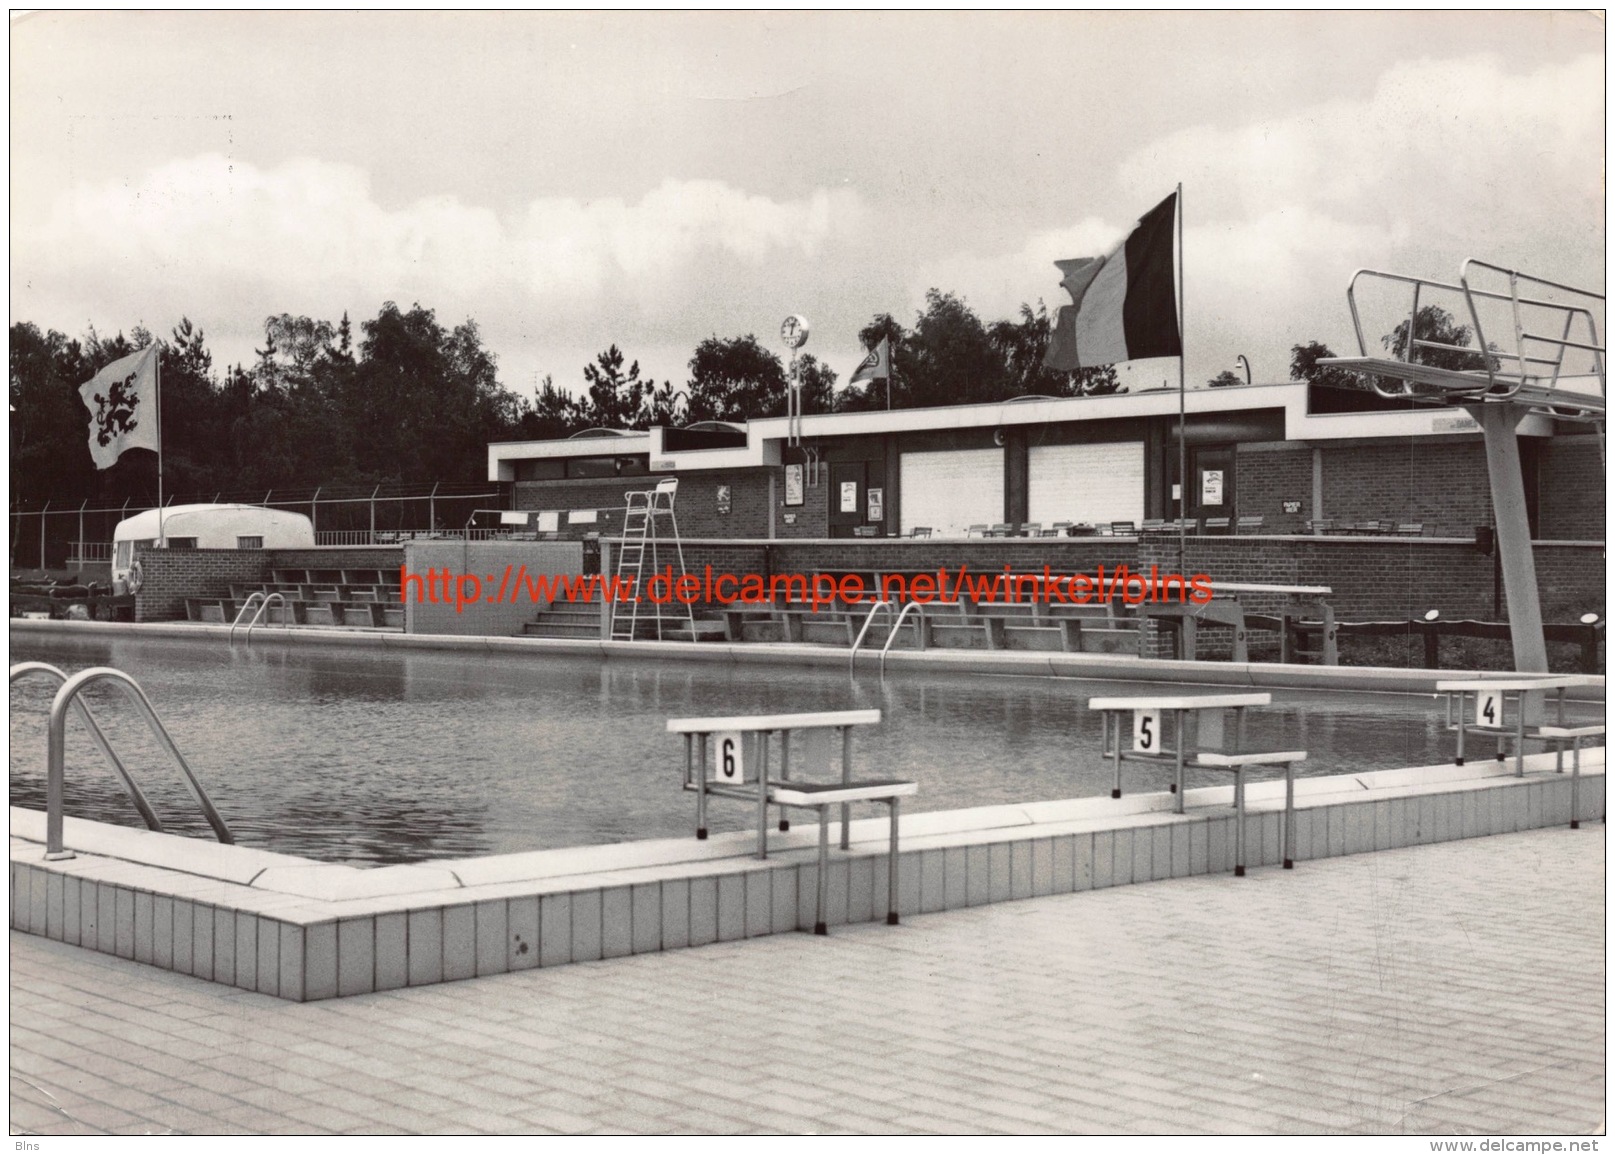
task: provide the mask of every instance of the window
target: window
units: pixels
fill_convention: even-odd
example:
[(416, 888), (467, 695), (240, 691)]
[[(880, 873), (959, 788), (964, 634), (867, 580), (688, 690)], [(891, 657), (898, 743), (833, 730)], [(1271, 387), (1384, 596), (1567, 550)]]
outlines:
[(263, 538), (260, 534), (255, 536), (237, 536), (236, 541), (236, 548), (240, 550), (258, 550), (263, 548)]
[(167, 539), (169, 550), (194, 550), (198, 548), (198, 538), (194, 537), (171, 537)]

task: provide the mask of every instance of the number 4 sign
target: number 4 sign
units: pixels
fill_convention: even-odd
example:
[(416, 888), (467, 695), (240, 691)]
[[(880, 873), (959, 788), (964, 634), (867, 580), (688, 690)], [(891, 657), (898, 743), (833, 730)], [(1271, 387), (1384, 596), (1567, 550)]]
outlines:
[(1477, 691), (1475, 725), (1495, 728), (1502, 726), (1502, 693), (1495, 691)]
[(714, 733), (714, 770), (711, 782), (739, 785), (745, 781), (743, 741), (741, 733), (736, 731)]
[(1158, 751), (1160, 739), (1160, 710), (1149, 709), (1147, 710), (1135, 710), (1133, 716), (1133, 749), (1137, 752), (1152, 753)]

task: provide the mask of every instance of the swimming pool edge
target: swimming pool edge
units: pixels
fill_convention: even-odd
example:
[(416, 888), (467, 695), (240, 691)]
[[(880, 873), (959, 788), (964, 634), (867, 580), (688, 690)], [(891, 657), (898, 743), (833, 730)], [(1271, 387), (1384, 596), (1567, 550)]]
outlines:
[[(1272, 663), (1198, 662), (1036, 651), (894, 650), (884, 658), (889, 669), (1037, 676), (1091, 680), (1230, 685), (1277, 689), (1434, 693), (1436, 682), (1453, 678), (1455, 671), (1341, 666), (1301, 666)], [(304, 627), (293, 629), (260, 629), (253, 643), (359, 647), (370, 649), (584, 655), (608, 661), (621, 658), (840, 668), (861, 674), (877, 673), (880, 659), (874, 651), (858, 653), (855, 665), (845, 648), (799, 644), (630, 641), (380, 633)], [(9, 619), (13, 635), (231, 639), (229, 626), (206, 623), (152, 623), (48, 621)], [(1596, 683), (1569, 691), (1571, 701), (1604, 701), (1606, 688), (1601, 677)], [(1519, 676), (1509, 671), (1481, 671), (1474, 676), (1503, 678)]]

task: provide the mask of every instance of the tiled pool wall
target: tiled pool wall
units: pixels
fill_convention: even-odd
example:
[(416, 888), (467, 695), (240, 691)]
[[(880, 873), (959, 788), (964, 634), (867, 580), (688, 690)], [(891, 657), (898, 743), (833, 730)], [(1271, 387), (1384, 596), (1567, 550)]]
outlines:
[[(307, 899), (97, 855), (44, 863), (40, 843), (12, 838), (11, 927), (21, 931), (280, 998), (309, 1001), (810, 929), (814, 922), (813, 827), (797, 826), (789, 848), (764, 861), (751, 857), (749, 835), (728, 836), (736, 849), (725, 858), (468, 887), (462, 900), (408, 894), (339, 903), (322, 916)], [(898, 910), (905, 915), (1233, 870), (1236, 823), (1229, 786), (1189, 792), (1189, 813), (1171, 814), (1167, 795), (1133, 796), (1134, 813), (924, 834), (926, 814), (906, 819), (900, 866)], [(1572, 784), (1567, 771), (1555, 774), (1551, 754), (1532, 757), (1525, 778), (1492, 766), (1427, 775), (1405, 770), (1299, 781), (1293, 859), (1298, 862), (1570, 823)], [(832, 927), (883, 919), (888, 906), (884, 819), (857, 822), (851, 851), (834, 851), (827, 874), (827, 921)], [(1248, 788), (1247, 866), (1276, 867), (1281, 861), (1282, 782), (1262, 782)], [(1605, 812), (1603, 749), (1584, 752), (1579, 796), (1581, 825), (1598, 824)]]

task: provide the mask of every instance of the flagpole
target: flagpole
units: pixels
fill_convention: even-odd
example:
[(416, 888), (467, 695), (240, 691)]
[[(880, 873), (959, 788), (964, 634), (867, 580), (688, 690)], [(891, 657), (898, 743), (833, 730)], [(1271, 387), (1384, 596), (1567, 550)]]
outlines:
[(1184, 326), (1184, 305), (1185, 289), (1183, 277), (1183, 223), (1182, 182), (1177, 185), (1178, 269), (1177, 281), (1180, 349), (1179, 365), (1180, 387), (1179, 459), (1180, 469), (1179, 504), (1179, 570), (1186, 568), (1186, 503), (1188, 482), (1187, 473), (1186, 430), (1186, 334)]
[(156, 353), (156, 365), (155, 369), (158, 470), (158, 548), (166, 548), (166, 541), (164, 533), (163, 490), (163, 463), (161, 413), (161, 349), (153, 343)]

